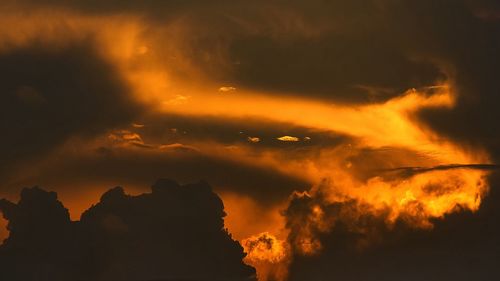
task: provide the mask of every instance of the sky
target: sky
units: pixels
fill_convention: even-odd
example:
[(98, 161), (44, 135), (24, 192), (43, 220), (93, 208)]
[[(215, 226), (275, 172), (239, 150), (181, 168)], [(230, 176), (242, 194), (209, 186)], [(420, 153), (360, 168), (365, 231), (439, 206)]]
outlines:
[[(201, 280), (251, 278), (262, 280), (497, 280), (500, 261), (499, 187), (500, 137), (500, 88), (497, 77), (500, 72), (500, 4), (494, 0), (371, 0), (209, 1), (187, 0), (156, 1), (8, 0), (0, 3), (0, 199), (1, 220), (0, 237), (6, 239), (0, 249), (0, 263), (4, 268), (31, 267), (49, 268), (21, 276), (15, 270), (5, 276), (14, 280), (69, 279), (170, 280), (174, 278)], [(54, 254), (32, 258), (40, 242), (56, 238), (70, 244), (54, 244), (54, 249), (73, 249), (73, 256), (84, 257), (87, 252), (79, 246), (83, 240), (93, 249), (112, 244), (107, 251), (92, 251), (100, 265), (81, 264), (73, 271)], [(177, 239), (197, 265), (182, 262), (183, 250), (167, 248), (168, 239)], [(152, 237), (135, 259), (120, 251), (145, 240)], [(162, 224), (174, 225), (176, 234), (161, 240)], [(164, 259), (168, 266), (147, 260), (147, 255)], [(206, 214), (212, 214), (207, 223), (194, 227)], [(122, 237), (116, 245), (101, 237)], [(234, 271), (217, 271), (225, 264)], [(201, 234), (205, 242), (193, 242)], [(174, 271), (187, 266), (192, 271)], [(173, 254), (157, 253), (160, 248)], [(210, 255), (222, 252), (225, 258)]]

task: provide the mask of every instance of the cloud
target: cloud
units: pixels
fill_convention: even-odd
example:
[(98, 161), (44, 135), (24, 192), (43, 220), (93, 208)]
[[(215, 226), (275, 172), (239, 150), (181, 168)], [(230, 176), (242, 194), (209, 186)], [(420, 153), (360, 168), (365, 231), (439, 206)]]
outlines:
[[(150, 179), (163, 175), (177, 177), (183, 181), (204, 178), (214, 183), (217, 189), (249, 196), (267, 206), (284, 200), (295, 189), (301, 192), (327, 178), (331, 183), (327, 202), (313, 190), (294, 201), (302, 208), (294, 214), (302, 221), (323, 218), (315, 227), (329, 231), (314, 231), (315, 238), (302, 244), (323, 249), (318, 256), (295, 257), (291, 278), (299, 281), (323, 278), (366, 279), (379, 275), (373, 265), (381, 266), (388, 279), (402, 279), (403, 275), (423, 279), (455, 277), (450, 269), (439, 275), (439, 259), (430, 259), (435, 267), (425, 261), (431, 254), (417, 247), (422, 240), (406, 240), (397, 236), (430, 235), (428, 231), (401, 228), (397, 223), (403, 218), (421, 227), (438, 229), (453, 211), (464, 215), (460, 208), (481, 212), (480, 205), (487, 197), (490, 168), (500, 160), (498, 114), (499, 33), (498, 4), (486, 0), (402, 1), (385, 0), (351, 1), (293, 0), (286, 4), (270, 1), (217, 1), (217, 5), (203, 1), (2, 1), (0, 55), (1, 112), (0, 172), (3, 190), (12, 190), (16, 184), (57, 183), (57, 190), (78, 192), (87, 181), (93, 188), (114, 180), (139, 186)], [(442, 263), (446, 268), (475, 262), (458, 258), (457, 248), (469, 241), (461, 235), (456, 241), (440, 249), (439, 244), (422, 244), (456, 255), (436, 254), (451, 261)], [(356, 255), (356, 246), (365, 236), (383, 251), (399, 257), (394, 263), (375, 250)], [(478, 256), (483, 250), (491, 260), (499, 259), (480, 244), (465, 249)], [(473, 265), (471, 271), (484, 280), (492, 270), (487, 261), (483, 270)], [(223, 85), (237, 85), (237, 93), (222, 95), (216, 91)], [(422, 275), (411, 271), (413, 265), (404, 264), (405, 258), (423, 267)], [(101, 140), (114, 133), (116, 143)], [(439, 235), (455, 236), (454, 232), (435, 232)], [(407, 255), (392, 247), (412, 250)], [(248, 142), (259, 136), (258, 146)], [(146, 111), (137, 101), (148, 102)], [(293, 143), (275, 139), (282, 135)], [(358, 258), (363, 261), (359, 267), (353, 267)], [(346, 214), (351, 222), (337, 218)], [(133, 121), (147, 126), (129, 126)], [(459, 273), (457, 279), (473, 276)], [(118, 230), (124, 225), (111, 222)], [(308, 205), (308, 200), (321, 206)], [(80, 186), (72, 185), (77, 178)]]
[(127, 195), (121, 187), (114, 188), (103, 194), (99, 202), (85, 212), (80, 221), (70, 221), (68, 211), (57, 198), (57, 193), (47, 192), (37, 187), (23, 189), (18, 204), (5, 200), (0, 201), (0, 209), (9, 223), (10, 236), (0, 247), (0, 276), (6, 280), (143, 280), (147, 279), (220, 280), (254, 280), (255, 270), (241, 261), (245, 256), (243, 249), (238, 242), (234, 241), (224, 227), (224, 207), (219, 197), (211, 191), (211, 187), (203, 182), (181, 186), (171, 180), (162, 180), (156, 182), (152, 187), (152, 192), (135, 196)]
[(279, 137), (276, 139), (282, 141), (287, 142), (298, 142), (299, 140), (299, 138), (298, 137), (290, 136), (281, 136), (283, 137)]
[(248, 137), (247, 139), (249, 142), (256, 143), (260, 142), (260, 138), (258, 137)]
[(236, 88), (231, 86), (223, 86), (219, 88), (219, 92), (223, 92), (224, 93), (236, 91)]
[(242, 242), (249, 259), (259, 261), (268, 261), (272, 263), (280, 261), (285, 258), (285, 254), (286, 250), (283, 241), (279, 241), (277, 238), (270, 234), (265, 232), (248, 238)]
[[(148, 126), (139, 129), (133, 128), (130, 129), (140, 132), (141, 136), (149, 142), (179, 142), (183, 143), (192, 142), (215, 142), (228, 145), (239, 145), (248, 142), (248, 138), (257, 137), (260, 139), (259, 143), (262, 147), (269, 148), (290, 148), (291, 146), (286, 146), (280, 141), (276, 141), (276, 135), (308, 135), (310, 139), (306, 142), (298, 142), (296, 146), (308, 146), (325, 147), (334, 146), (344, 142), (352, 141), (350, 137), (344, 134), (323, 130), (314, 129), (307, 126), (299, 126), (289, 122), (285, 122), (248, 116), (227, 118), (226, 116), (208, 115), (194, 116), (179, 114), (167, 113), (155, 113), (149, 114), (143, 114), (140, 121)], [(165, 128), (176, 128), (167, 134)]]
[(143, 128), (145, 125), (144, 124), (132, 123), (132, 127), (137, 128)]
[[(321, 232), (317, 237), (323, 248), (318, 254), (310, 255), (296, 254), (290, 267), (289, 280), (323, 280), (324, 276), (334, 276), (341, 280), (428, 280), (493, 280), (499, 277), (495, 269), (500, 245), (497, 238), (500, 233), (500, 227), (494, 221), (500, 210), (496, 205), (500, 195), (497, 190), (492, 190), (490, 197), (486, 198), (482, 209), (476, 214), (463, 210), (446, 216), (445, 220), (435, 220), (433, 230), (415, 229), (402, 221), (390, 227), (385, 223), (384, 212), (379, 215), (361, 214), (357, 212), (356, 202), (332, 204), (328, 207), (322, 206), (324, 212), (335, 212), (333, 229), (328, 232)], [(304, 214), (319, 202), (308, 199), (301, 199), (292, 204), (286, 212), (290, 215), (295, 211)], [(290, 222), (298, 231), (299, 220)], [(498, 175), (493, 182), (493, 186), (498, 186)]]
[[(150, 26), (145, 29), (152, 29), (153, 41), (162, 47), (148, 46), (148, 54), (153, 53), (161, 64), (172, 64), (173, 71), (181, 77), (198, 78), (203, 77), (220, 85), (238, 85), (238, 89), (245, 88), (269, 91), (281, 96), (292, 95), (314, 97), (319, 99), (349, 102), (361, 102), (382, 101), (395, 97), (408, 88), (429, 85), (446, 77), (441, 69), (426, 56), (428, 39), (412, 40), (404, 33), (400, 33), (400, 29), (416, 29), (411, 24), (404, 22), (404, 26), (396, 25), (394, 13), (408, 11), (389, 1), (372, 1), (368, 3), (337, 1), (326, 3), (319, 1), (292, 1), (286, 6), (271, 2), (253, 1), (219, 1), (217, 7), (200, 1), (190, 1), (161, 3), (156, 1), (142, 1), (138, 4), (133, 1), (99, 3), (95, 1), (52, 1), (45, 3), (34, 1), (17, 1), (18, 10), (67, 9), (88, 16), (109, 16), (125, 14), (140, 15)], [(361, 9), (366, 16), (361, 18), (358, 13)], [(385, 89), (376, 92), (366, 89)], [(413, 36), (421, 35), (415, 31)], [(234, 87), (225, 86), (228, 90)]]
[(0, 75), (1, 79), (0, 112), (0, 130), (4, 136), (1, 141), (0, 152), (3, 156), (0, 162), (0, 173), (3, 174), (23, 161), (46, 155), (72, 137), (92, 138), (116, 126), (129, 123), (135, 115), (141, 111), (142, 106), (131, 97), (124, 81), (120, 77), (112, 66), (97, 53), (90, 42), (82, 41), (73, 43), (56, 51), (41, 43), (0, 53)]
[(189, 96), (177, 95), (174, 96), (174, 97), (164, 102), (166, 104), (175, 106), (179, 106), (185, 104), (190, 98)]
[(144, 142), (139, 134), (126, 130), (119, 130), (113, 132), (108, 135), (108, 139), (113, 142), (118, 143), (128, 143), (135, 144), (144, 145)]
[[(96, 145), (83, 147), (76, 151), (73, 148), (75, 144), (54, 152), (51, 156), (24, 169), (24, 173), (11, 182), (4, 184), (4, 192), (17, 190), (18, 186), (27, 186), (38, 184), (51, 187), (61, 192), (76, 194), (85, 193), (85, 188), (68, 183), (74, 181), (81, 183), (87, 183), (91, 188), (102, 191), (105, 186), (115, 183), (126, 184), (142, 191), (152, 177), (164, 177), (175, 178), (182, 182), (190, 182), (202, 179), (209, 181), (216, 188), (217, 192), (234, 192), (254, 198), (260, 203), (268, 206), (282, 201), (294, 190), (306, 190), (310, 184), (303, 178), (277, 170), (273, 166), (259, 165), (260, 159), (250, 159), (246, 160), (235, 151), (225, 146), (216, 145), (212, 143), (186, 144), (175, 143), (163, 145), (159, 145), (147, 143), (143, 145), (109, 145), (98, 141)], [(37, 167), (33, 171), (30, 167)]]
[(489, 171), (487, 170), (495, 170), (499, 168), (499, 166), (494, 164), (451, 164), (447, 165), (440, 165), (433, 167), (401, 167), (390, 169), (384, 170), (389, 173), (393, 172), (399, 174), (399, 176), (410, 177), (417, 174), (435, 171), (442, 171), (456, 169), (473, 169)]
[(259, 280), (284, 280), (287, 276), (287, 272), (288, 260), (286, 260), (289, 256), (287, 245), (284, 241), (280, 240), (271, 234), (266, 232), (264, 232), (247, 238), (241, 241), (247, 255), (245, 259), (248, 263), (256, 267), (257, 271), (257, 276)]
[(159, 149), (167, 150), (172, 149), (184, 150), (188, 150), (197, 151), (197, 148), (192, 146), (182, 144), (178, 143), (173, 143), (171, 144), (164, 144), (159, 146)]

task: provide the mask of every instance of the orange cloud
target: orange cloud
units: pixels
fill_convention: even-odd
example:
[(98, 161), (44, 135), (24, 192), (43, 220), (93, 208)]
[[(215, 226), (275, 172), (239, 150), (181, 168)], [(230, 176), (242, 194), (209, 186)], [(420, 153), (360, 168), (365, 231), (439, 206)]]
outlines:
[(288, 142), (295, 142), (299, 141), (299, 138), (298, 137), (288, 136), (284, 136), (276, 138), (281, 141)]

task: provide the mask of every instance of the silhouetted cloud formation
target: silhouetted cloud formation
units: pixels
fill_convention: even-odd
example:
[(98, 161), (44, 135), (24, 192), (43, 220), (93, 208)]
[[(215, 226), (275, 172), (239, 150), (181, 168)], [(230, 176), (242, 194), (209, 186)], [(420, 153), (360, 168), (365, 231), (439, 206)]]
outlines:
[(207, 183), (201, 182), (182, 186), (171, 180), (161, 179), (152, 186), (152, 192), (135, 196), (127, 195), (121, 187), (114, 188), (102, 195), (100, 202), (94, 205), (83, 214), (80, 221), (71, 221), (67, 210), (57, 198), (57, 193), (45, 191), (37, 187), (27, 188), (22, 191), (20, 201), (16, 204), (6, 200), (0, 201), (0, 209), (9, 223), (10, 236), (0, 248), (0, 279), (16, 281), (45, 280), (49, 281), (66, 280), (254, 280), (255, 270), (241, 261), (245, 255), (239, 243), (233, 239), (224, 227), (224, 209), (222, 201), (211, 189)]

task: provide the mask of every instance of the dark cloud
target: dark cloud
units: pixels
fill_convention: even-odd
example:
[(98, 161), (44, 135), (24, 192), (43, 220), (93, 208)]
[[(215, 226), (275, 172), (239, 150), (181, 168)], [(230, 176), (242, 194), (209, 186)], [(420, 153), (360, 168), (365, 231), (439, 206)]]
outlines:
[[(138, 132), (146, 142), (159, 143), (181, 143), (212, 141), (227, 145), (232, 145), (245, 144), (249, 143), (249, 137), (258, 137), (260, 141), (254, 145), (262, 149), (269, 149), (273, 148), (290, 149), (329, 147), (333, 147), (345, 142), (352, 141), (350, 137), (328, 131), (324, 131), (303, 127), (288, 123), (282, 122), (273, 122), (269, 120), (248, 117), (244, 118), (233, 118), (229, 119), (224, 117), (208, 116), (186, 116), (164, 113), (166, 114), (153, 114), (141, 116), (140, 123), (144, 125), (142, 128), (129, 128)], [(287, 143), (277, 140), (277, 138), (286, 135), (295, 136), (299, 138), (299, 142), (291, 143)]]
[(456, 169), (466, 169), (477, 170), (492, 171), (496, 170), (500, 168), (498, 165), (492, 164), (451, 164), (449, 165), (440, 165), (432, 167), (400, 167), (392, 169), (379, 170), (380, 172), (392, 174), (392, 176), (395, 176), (407, 178), (413, 176), (417, 174), (435, 171), (442, 171)]
[(152, 192), (136, 196), (127, 195), (121, 187), (114, 188), (102, 195), (100, 202), (88, 209), (77, 222), (70, 221), (68, 211), (57, 199), (56, 193), (45, 191), (36, 187), (24, 189), (17, 204), (4, 200), (0, 201), (0, 209), (9, 223), (10, 236), (0, 248), (0, 275), (3, 280), (154, 280), (254, 280), (255, 270), (241, 261), (245, 255), (241, 246), (231, 236), (224, 227), (224, 208), (221, 199), (213, 193), (210, 186), (203, 182), (181, 186), (171, 180), (159, 180), (152, 187)]
[[(498, 123), (499, 117), (497, 107), (499, 100), (500, 87), (496, 81), (495, 74), (499, 72), (500, 58), (496, 50), (500, 47), (500, 43), (493, 34), (500, 32), (500, 24), (495, 28), (491, 28), (491, 37), (477, 38), (476, 33), (470, 40), (478, 44), (472, 49), (462, 47), (464, 56), (461, 67), (457, 71), (457, 90), (460, 96), (456, 108), (450, 111), (446, 110), (425, 110), (422, 114), (423, 119), (429, 123), (435, 130), (467, 145), (484, 145), (494, 157), (494, 161), (498, 162), (500, 155), (499, 147), (500, 139)], [(486, 44), (485, 40), (493, 42)]]
[[(181, 35), (180, 52), (185, 60), (200, 69), (203, 74), (223, 84), (229, 83), (248, 88), (287, 94), (348, 102), (363, 102), (382, 101), (398, 95), (410, 88), (430, 85), (445, 78), (445, 74), (432, 60), (432, 52), (427, 51), (432, 34), (419, 34), (412, 22), (400, 21), (399, 12), (408, 13), (408, 8), (397, 1), (292, 1), (285, 6), (278, 1), (218, 1), (215, 6), (202, 1), (47, 1), (21, 1), (21, 7), (69, 8), (84, 13), (104, 15), (123, 13), (141, 14), (155, 25), (163, 25), (179, 19), (188, 34)], [(167, 64), (173, 64), (171, 51), (156, 50), (157, 55)], [(158, 41), (167, 46), (172, 39), (167, 33)], [(186, 73), (180, 68), (172, 71), (182, 76), (190, 77), (191, 73)]]
[(270, 92), (276, 95), (291, 95), (354, 103), (363, 103), (386, 100), (399, 95), (409, 88), (432, 85), (445, 79), (447, 74), (435, 60), (441, 46), (430, 41), (435, 39), (432, 33), (421, 33), (415, 23), (402, 19), (401, 13), (406, 14), (412, 10), (397, 1), (293, 1), (285, 7), (278, 2), (250, 4), (244, 1), (236, 1), (231, 3), (223, 2), (217, 10), (201, 9), (191, 17), (189, 24), (194, 35), (187, 45), (187, 58), (197, 65), (213, 79), (221, 83)]
[(333, 34), (319, 39), (304, 38), (282, 42), (278, 39), (255, 36), (236, 40), (231, 47), (231, 57), (238, 62), (232, 77), (237, 85), (241, 85), (262, 90), (291, 93), (296, 95), (351, 102), (365, 102), (382, 101), (401, 94), (409, 88), (433, 84), (443, 76), (436, 67), (428, 63), (414, 61), (396, 45), (386, 41), (382, 43), (377, 33), (371, 36), (353, 36)]
[(59, 190), (69, 190), (73, 188), (68, 182), (76, 181), (93, 186), (100, 186), (104, 183), (117, 183), (131, 185), (137, 187), (146, 186), (152, 177), (174, 177), (182, 182), (190, 182), (203, 179), (214, 185), (218, 192), (229, 191), (249, 196), (258, 199), (260, 203), (267, 204), (281, 201), (295, 190), (306, 190), (310, 184), (298, 176), (288, 175), (271, 168), (250, 163), (243, 163), (236, 159), (227, 159), (208, 156), (194, 150), (181, 147), (161, 150), (144, 148), (101, 147), (94, 151), (82, 151), (76, 154), (66, 151), (54, 155), (49, 162), (37, 164), (36, 173), (28, 176), (20, 177), (10, 183), (4, 189), (16, 190), (18, 186), (38, 184), (46, 186), (57, 186)]
[[(189, 34), (184, 36), (182, 45), (184, 58), (200, 68), (205, 74), (218, 81), (269, 91), (282, 91), (298, 95), (353, 102), (381, 101), (393, 97), (410, 88), (430, 85), (450, 75), (444, 65), (466, 72), (467, 78), (483, 76), (495, 69), (468, 67), (468, 62), (480, 66), (494, 66), (498, 56), (495, 52), (498, 41), (494, 35), (498, 28), (498, 24), (487, 22), (478, 17), (476, 11), (484, 7), (491, 7), (491, 1), (458, 1), (446, 0), (437, 2), (428, 0), (411, 3), (391, 0), (349, 1), (289, 1), (285, 7), (280, 1), (219, 1), (214, 5), (201, 1), (53, 1), (16, 1), (20, 8), (68, 8), (85, 13), (105, 15), (127, 12), (142, 15), (156, 24), (181, 19), (183, 26)], [(167, 51), (162, 58), (166, 61), (173, 55)]]
[(46, 0), (42, 1), (26, 0), (16, 1), (5, 1), (4, 6), (8, 7), (16, 5), (20, 7), (31, 8), (68, 8), (89, 13), (106, 14), (120, 12), (141, 12), (147, 15), (163, 16), (177, 14), (183, 11), (187, 11), (195, 5), (197, 5), (205, 9), (211, 6), (204, 1), (196, 0), (192, 0), (184, 1), (180, 0), (166, 1), (159, 1), (153, 0), (139, 1), (128, 0), (122, 1), (118, 0), (104, 1), (92, 0), (88, 1), (76, 0), (71, 0), (67, 1), (61, 0)]
[[(495, 8), (493, 1), (420, 1), (413, 3), (402, 1), (319, 1), (292, 1), (285, 7), (277, 1), (218, 1), (216, 5), (209, 5), (203, 1), (119, 1), (44, 1), (20, 1), (29, 7), (67, 7), (86, 13), (108, 14), (124, 12), (142, 14), (159, 26), (158, 22), (170, 22), (172, 18), (180, 19), (188, 34), (183, 36), (181, 45), (183, 58), (199, 68), (204, 74), (221, 83), (303, 96), (354, 102), (382, 101), (398, 95), (410, 88), (431, 85), (448, 78), (453, 79), (460, 98), (458, 108), (452, 111), (432, 110), (423, 116), (437, 129), (457, 137), (468, 139), (474, 134), (476, 141), (489, 142), (491, 147), (498, 141), (495, 132), (489, 125), (494, 118), (497, 88), (494, 77), (499, 63), (497, 34), (499, 29), (499, 21), (486, 21), (478, 16), (478, 11)], [(171, 52), (155, 51), (167, 64), (171, 64)], [(166, 42), (173, 39), (165, 33), (166, 38), (157, 40)], [(472, 116), (461, 121), (460, 116)]]
[(25, 47), (5, 51), (0, 54), (0, 131), (2, 135), (0, 142), (0, 153), (3, 157), (0, 161), (0, 174), (26, 160), (48, 153), (72, 137), (93, 137), (117, 125), (130, 123), (132, 117), (140, 111), (140, 106), (133, 100), (125, 83), (110, 64), (100, 57), (90, 41), (69, 43), (63, 47), (55, 48), (41, 42)]
[[(499, 183), (498, 173), (491, 178), (492, 188), (489, 196), (485, 198), (481, 209), (476, 213), (463, 210), (432, 221), (435, 226), (431, 229), (420, 229), (411, 226), (411, 218), (403, 217), (393, 225), (387, 224), (387, 214), (381, 213), (360, 212), (360, 204), (354, 201), (339, 203), (325, 203), (321, 196), (312, 197), (302, 196), (293, 199), (285, 214), (288, 218), (288, 226), (291, 230), (290, 241), (296, 242), (305, 229), (312, 232), (321, 244), (322, 248), (319, 254), (311, 256), (296, 254), (290, 267), (290, 280), (324, 280), (324, 276), (333, 276), (340, 280), (495, 280), (499, 278), (497, 268), (500, 246), (498, 239), (500, 228), (496, 220), (500, 212), (497, 202), (500, 198), (498, 190)], [(327, 231), (304, 223), (318, 204), (327, 215), (332, 230)]]

